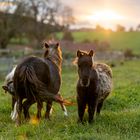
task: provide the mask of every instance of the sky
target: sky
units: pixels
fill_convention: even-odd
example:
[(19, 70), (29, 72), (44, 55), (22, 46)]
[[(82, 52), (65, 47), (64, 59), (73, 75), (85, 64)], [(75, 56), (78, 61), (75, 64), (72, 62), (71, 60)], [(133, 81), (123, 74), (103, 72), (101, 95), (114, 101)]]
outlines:
[(98, 24), (108, 29), (108, 28), (115, 29), (116, 25), (119, 24), (123, 25), (124, 26), (128, 29), (131, 27), (136, 28), (139, 23), (140, 25), (140, 0), (61, 0), (61, 2), (69, 6), (73, 9), (73, 14), (76, 19), (75, 25), (71, 26), (74, 27), (78, 27), (76, 28), (83, 27), (93, 27), (93, 28)]

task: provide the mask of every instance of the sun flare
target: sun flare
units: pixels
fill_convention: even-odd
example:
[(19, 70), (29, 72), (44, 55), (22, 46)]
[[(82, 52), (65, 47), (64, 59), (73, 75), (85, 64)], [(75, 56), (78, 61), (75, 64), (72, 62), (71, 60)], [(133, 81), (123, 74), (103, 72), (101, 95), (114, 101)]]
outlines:
[(92, 21), (94, 23), (99, 24), (104, 27), (107, 28), (111, 28), (115, 25), (119, 23), (119, 21), (123, 19), (124, 17), (122, 16), (118, 13), (112, 10), (100, 10), (102, 11), (98, 11), (92, 12), (94, 13), (88, 16), (88, 20)]
[(119, 20), (123, 18), (123, 17), (116, 12), (115, 12), (111, 10), (102, 10), (104, 11), (99, 11), (94, 13), (91, 17), (93, 19), (98, 21), (99, 20), (109, 20), (107, 21), (115, 20)]

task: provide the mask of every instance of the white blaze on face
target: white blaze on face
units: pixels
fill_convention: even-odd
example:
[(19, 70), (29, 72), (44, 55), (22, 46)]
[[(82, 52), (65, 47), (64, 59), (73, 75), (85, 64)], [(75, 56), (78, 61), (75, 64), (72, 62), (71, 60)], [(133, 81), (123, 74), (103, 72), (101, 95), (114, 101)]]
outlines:
[(85, 86), (80, 78), (80, 85), (83, 87), (88, 87), (90, 84), (90, 79), (88, 79), (88, 81), (86, 85)]
[(49, 48), (50, 53), (54, 52), (53, 51), (53, 48)]
[(49, 55), (53, 56), (55, 53), (55, 49), (50, 47), (49, 50)]
[(92, 56), (92, 62), (94, 65), (94, 56)]
[(6, 76), (5, 81), (5, 83), (9, 83), (8, 82), (13, 80), (13, 77), (17, 66), (15, 66), (10, 73)]

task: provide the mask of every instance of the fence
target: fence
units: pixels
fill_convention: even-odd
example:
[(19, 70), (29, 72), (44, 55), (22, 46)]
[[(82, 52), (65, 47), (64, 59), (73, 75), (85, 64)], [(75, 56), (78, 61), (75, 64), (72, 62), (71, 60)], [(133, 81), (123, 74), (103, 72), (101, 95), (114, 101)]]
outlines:
[(6, 74), (10, 72), (14, 65), (18, 63), (16, 62), (18, 62), (20, 58), (31, 55), (41, 56), (43, 51), (44, 50), (35, 50), (28, 48), (25, 47), (24, 49), (18, 49), (16, 50), (12, 49), (14, 50), (6, 49), (0, 49), (0, 79), (3, 79)]
[(13, 66), (15, 63), (15, 58), (13, 57), (7, 57), (9, 58), (5, 57), (1, 57), (0, 60), (0, 78), (3, 78), (6, 74), (10, 72), (13, 67)]
[[(24, 49), (16, 50), (11, 50), (7, 49), (5, 50), (0, 50), (0, 78), (2, 78), (9, 72), (10, 72), (13, 67), (13, 65), (17, 64), (18, 60), (19, 62), (19, 58), (20, 58), (31, 55), (40, 56), (42, 55), (43, 51), (44, 50), (36, 50), (25, 48)], [(118, 52), (112, 51), (114, 52), (97, 52), (95, 56), (95, 60), (105, 60), (109, 61), (118, 60), (123, 60), (124, 58), (124, 56), (122, 52)], [(70, 58), (64, 58), (63, 63), (65, 65), (72, 65), (72, 61), (74, 60), (75, 56), (71, 56)], [(63, 52), (64, 57), (65, 56), (64, 53), (66, 52)]]

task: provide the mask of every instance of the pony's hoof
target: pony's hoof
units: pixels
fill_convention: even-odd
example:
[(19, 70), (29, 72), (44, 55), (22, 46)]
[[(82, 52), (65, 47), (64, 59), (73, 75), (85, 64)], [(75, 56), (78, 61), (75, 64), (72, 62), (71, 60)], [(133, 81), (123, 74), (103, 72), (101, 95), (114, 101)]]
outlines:
[(65, 118), (66, 117), (68, 117), (68, 114), (66, 110), (64, 113)]
[(82, 124), (83, 122), (83, 120), (82, 122), (79, 118), (77, 121), (78, 124)]
[(89, 120), (88, 122), (89, 124), (93, 124), (94, 122), (94, 120)]
[(25, 120), (26, 122), (30, 121), (31, 118), (30, 117), (26, 117)]

